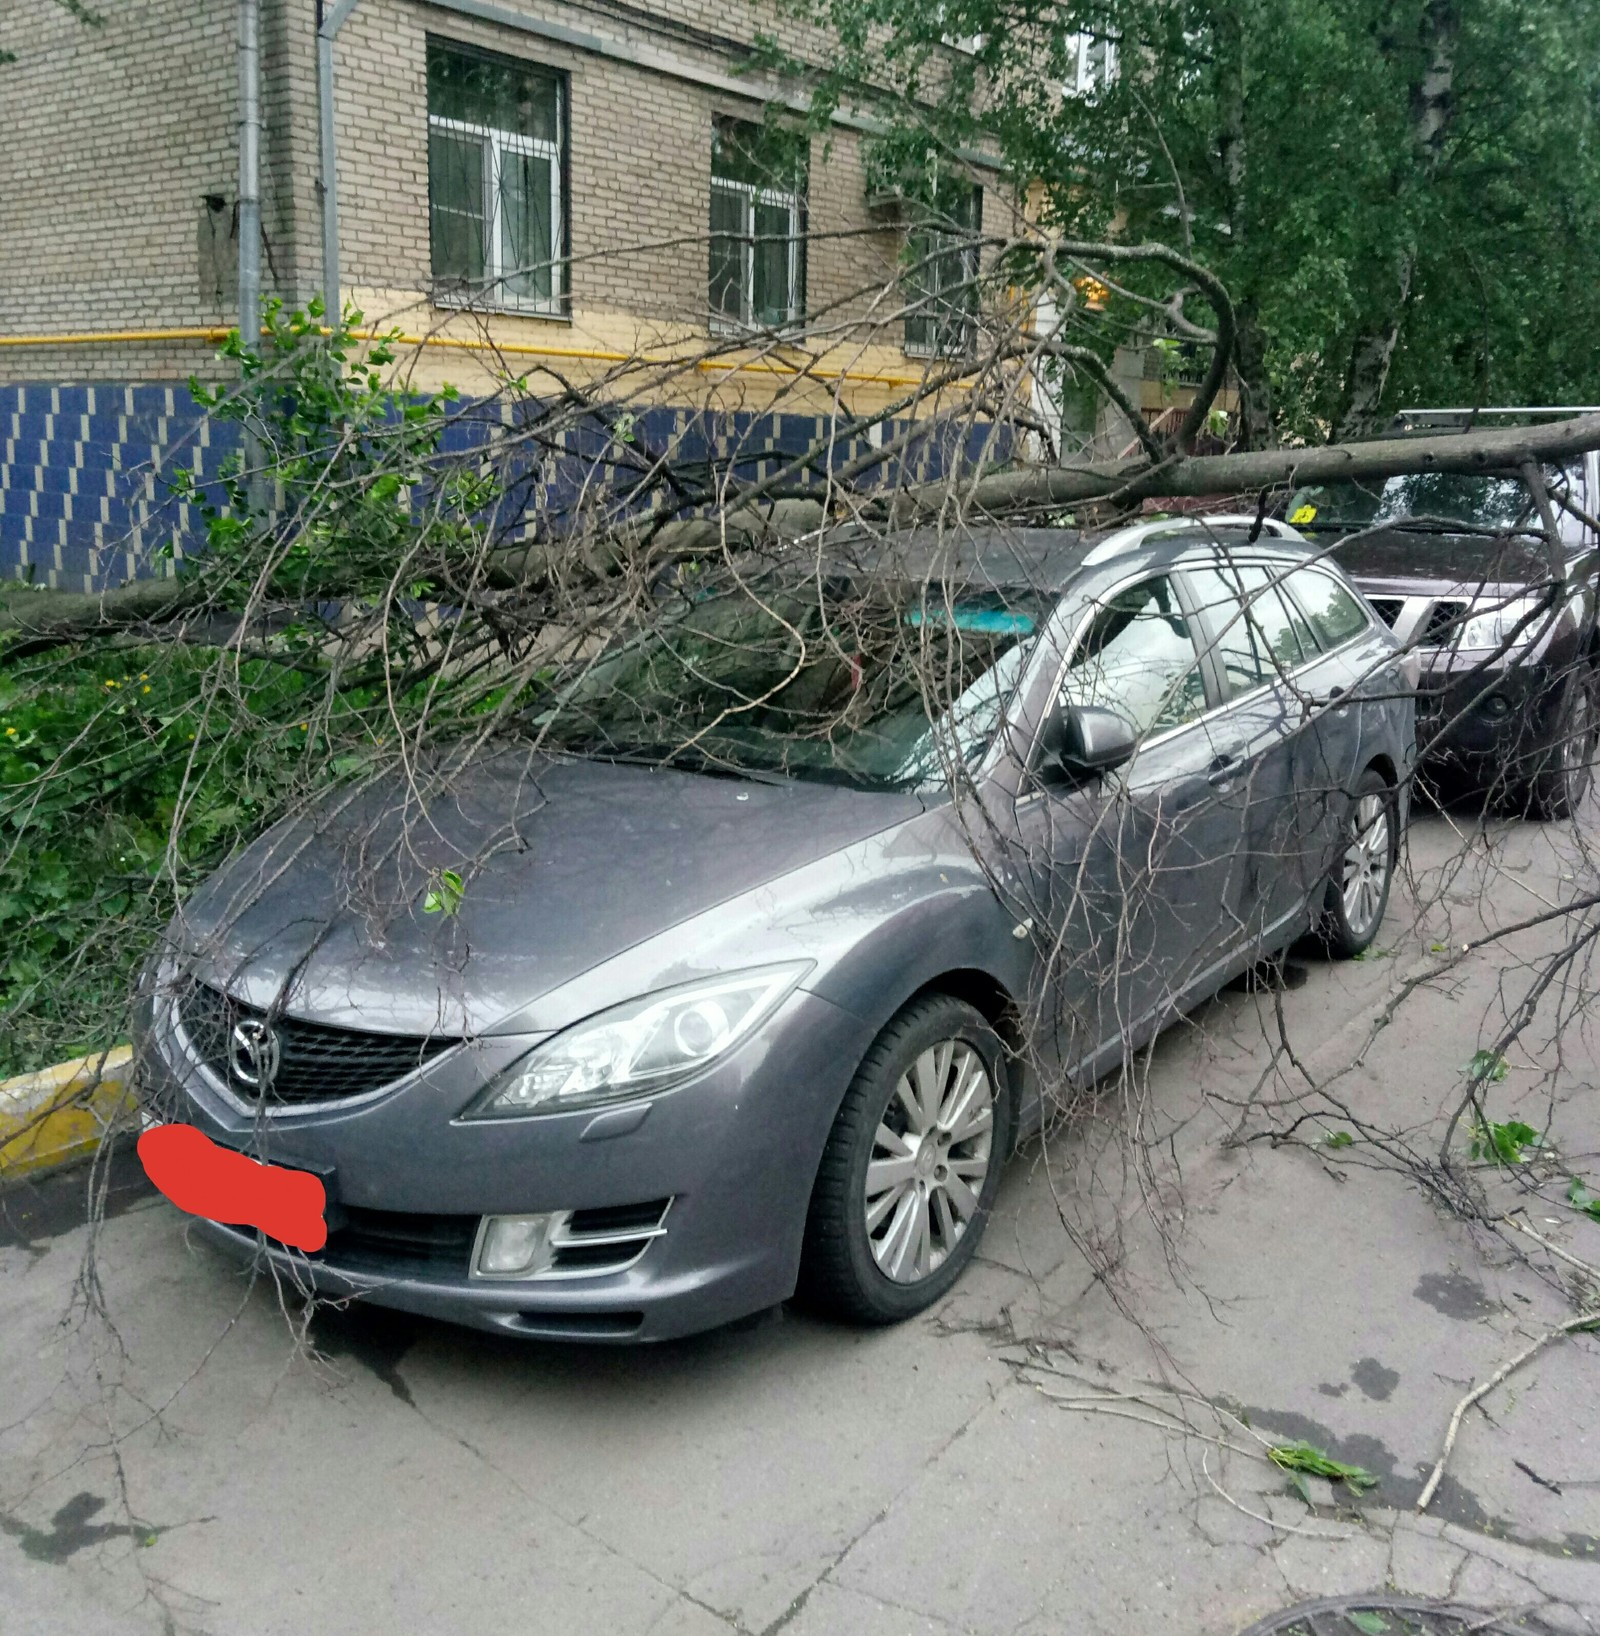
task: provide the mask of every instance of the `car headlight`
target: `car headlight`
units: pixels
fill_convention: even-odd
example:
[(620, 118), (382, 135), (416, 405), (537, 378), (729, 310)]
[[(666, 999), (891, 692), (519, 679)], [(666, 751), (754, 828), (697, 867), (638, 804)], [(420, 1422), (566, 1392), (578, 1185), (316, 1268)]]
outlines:
[(558, 1033), (503, 1071), (463, 1116), (470, 1118), (501, 1118), (569, 1111), (646, 1095), (685, 1080), (730, 1051), (774, 1011), (811, 967), (807, 961), (739, 972), (656, 993), (597, 1014)]
[(1525, 620), (1529, 622), (1517, 634), (1511, 650), (1531, 644), (1543, 631), (1546, 621), (1530, 619), (1542, 607), (1542, 599), (1535, 597), (1515, 597), (1487, 612), (1473, 614), (1464, 620), (1454, 645), (1462, 649), (1488, 651), (1500, 648)]

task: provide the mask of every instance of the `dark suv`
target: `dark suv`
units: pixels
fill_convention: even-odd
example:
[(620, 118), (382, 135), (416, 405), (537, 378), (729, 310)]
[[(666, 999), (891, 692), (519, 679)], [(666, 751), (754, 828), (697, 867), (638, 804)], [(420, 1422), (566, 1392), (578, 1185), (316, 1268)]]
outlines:
[[(1300, 489), (1285, 511), (1291, 524), (1333, 552), (1404, 646), (1417, 652), (1421, 665), (1417, 718), (1419, 752), (1425, 772), (1463, 774), (1532, 817), (1563, 818), (1577, 810), (1591, 787), (1600, 717), (1600, 645), (1596, 633), (1595, 577), (1600, 551), (1593, 521), (1600, 509), (1600, 468), (1593, 453), (1543, 473), (1558, 522), (1561, 564), (1554, 569), (1534, 496), (1521, 476), (1430, 472), (1365, 483), (1343, 482)], [(1466, 427), (1466, 412), (1428, 411), (1404, 416), (1397, 432), (1428, 435)], [(1479, 412), (1478, 427), (1546, 414), (1542, 410)]]

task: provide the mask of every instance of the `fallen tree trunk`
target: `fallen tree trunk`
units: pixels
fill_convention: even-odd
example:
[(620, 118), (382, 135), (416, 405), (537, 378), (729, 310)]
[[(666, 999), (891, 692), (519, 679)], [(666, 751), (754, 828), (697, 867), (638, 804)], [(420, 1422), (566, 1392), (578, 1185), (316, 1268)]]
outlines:
[(51, 642), (125, 630), (131, 626), (165, 621), (178, 613), (198, 605), (202, 595), (197, 582), (163, 577), (132, 581), (96, 594), (0, 583), (0, 634)]
[(1409, 473), (1437, 471), (1476, 474), (1515, 471), (1529, 463), (1560, 462), (1600, 447), (1600, 413), (1536, 426), (1419, 437), (1392, 438), (1305, 448), (1279, 448), (1248, 453), (1185, 457), (1154, 466), (1143, 458), (1001, 472), (964, 490), (955, 483), (931, 484), (896, 499), (896, 519), (926, 516), (950, 507), (995, 516), (1112, 497), (1129, 504), (1151, 496), (1194, 497), (1254, 493), (1278, 487), (1345, 480), (1376, 480)]

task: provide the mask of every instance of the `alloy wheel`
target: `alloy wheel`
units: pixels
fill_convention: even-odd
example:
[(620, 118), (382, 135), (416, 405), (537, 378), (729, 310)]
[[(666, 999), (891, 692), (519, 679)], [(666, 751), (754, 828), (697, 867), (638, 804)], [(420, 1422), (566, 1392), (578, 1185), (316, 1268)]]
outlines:
[(967, 1042), (953, 1038), (924, 1050), (897, 1082), (875, 1132), (863, 1190), (867, 1238), (878, 1268), (896, 1283), (913, 1284), (927, 1278), (941, 1266), (977, 1216), (993, 1152), (995, 1090), (985, 1059)]
[(1383, 908), (1390, 864), (1390, 815), (1387, 800), (1377, 793), (1368, 793), (1358, 800), (1351, 820), (1350, 833), (1343, 860), (1340, 886), (1346, 922), (1357, 939), (1369, 936)]

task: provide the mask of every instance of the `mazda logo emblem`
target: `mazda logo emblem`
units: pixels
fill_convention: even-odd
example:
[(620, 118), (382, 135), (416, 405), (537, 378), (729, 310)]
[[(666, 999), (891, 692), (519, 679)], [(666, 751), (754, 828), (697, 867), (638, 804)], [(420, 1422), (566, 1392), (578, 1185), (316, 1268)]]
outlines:
[(246, 1018), (234, 1023), (229, 1040), (229, 1066), (233, 1077), (243, 1085), (262, 1092), (270, 1088), (279, 1066), (280, 1050), (276, 1034), (266, 1022)]

